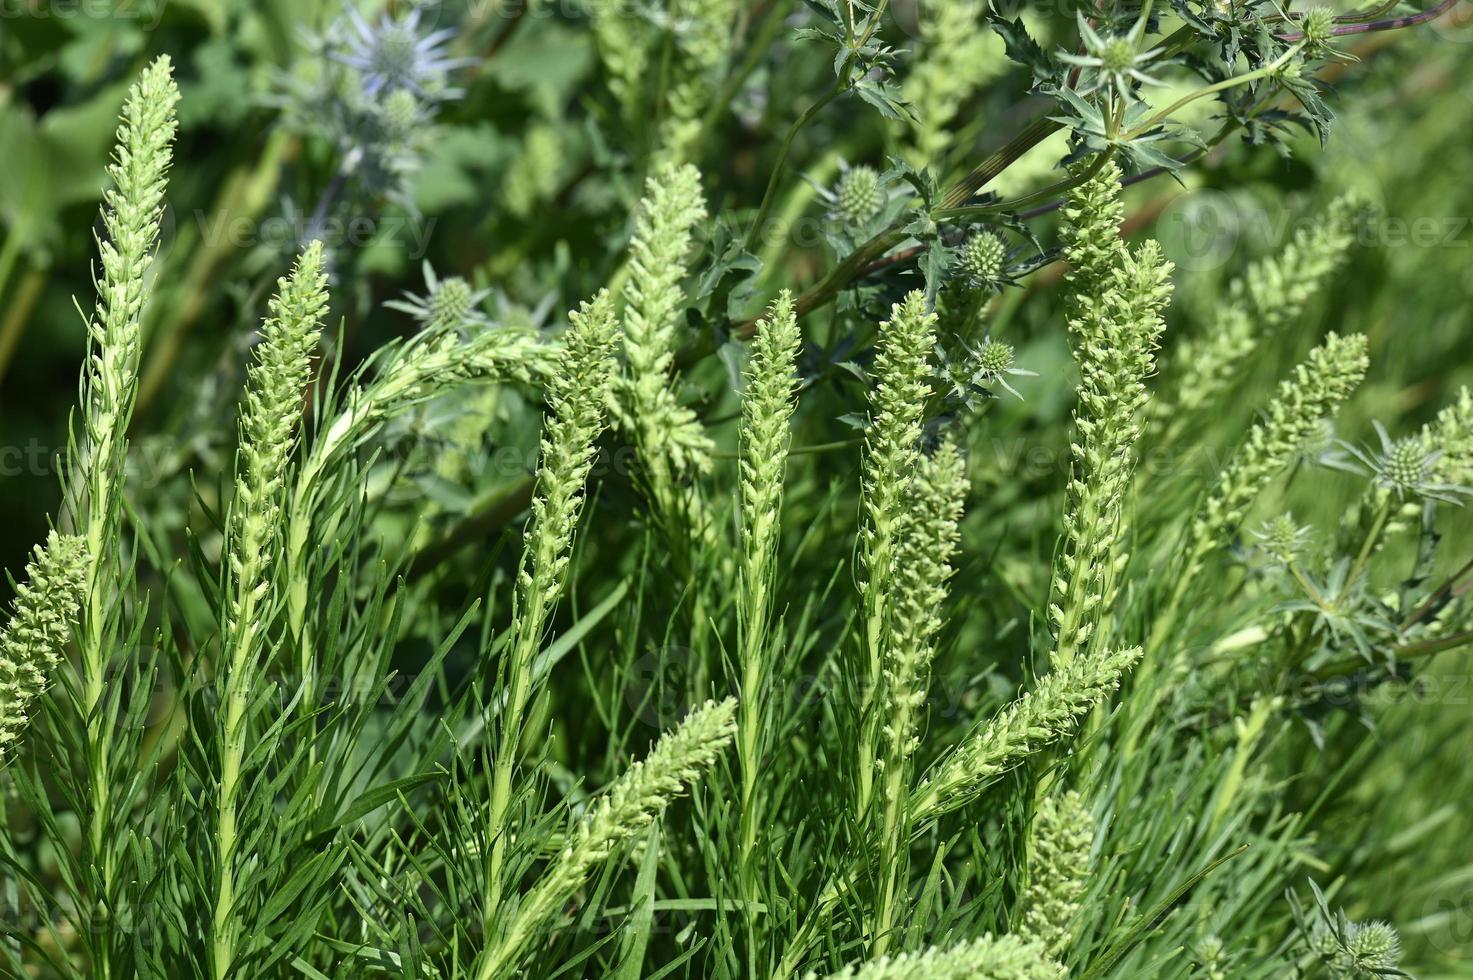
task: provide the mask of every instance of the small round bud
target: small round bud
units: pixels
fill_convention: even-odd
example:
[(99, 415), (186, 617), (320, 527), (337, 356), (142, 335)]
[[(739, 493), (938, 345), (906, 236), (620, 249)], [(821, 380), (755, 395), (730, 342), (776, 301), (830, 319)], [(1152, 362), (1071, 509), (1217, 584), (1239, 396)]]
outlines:
[(429, 297), (429, 306), (432, 322), (447, 326), (457, 325), (467, 319), (472, 312), (473, 292), (464, 278), (453, 276), (440, 281)]
[(1309, 539), (1309, 528), (1295, 525), (1292, 513), (1286, 513), (1266, 522), (1260, 530), (1253, 533), (1260, 540), (1262, 550), (1271, 561), (1277, 565), (1286, 567), (1294, 563), (1303, 551)]
[(999, 376), (1011, 368), (1014, 362), (1014, 347), (1004, 342), (988, 340), (976, 351), (976, 362), (978, 371), (990, 377)]
[(1296, 59), (1282, 66), (1273, 72), (1272, 77), (1280, 81), (1288, 83), (1299, 81), (1304, 75), (1304, 64)]
[(878, 172), (867, 166), (857, 166), (846, 171), (840, 178), (835, 193), (835, 208), (837, 216), (847, 225), (860, 225), (874, 217), (883, 205)]
[(1376, 921), (1357, 926), (1349, 940), (1349, 948), (1357, 964), (1362, 970), (1371, 972), (1396, 969), (1400, 956), (1399, 937), (1394, 929), (1386, 923)]
[(1427, 458), (1418, 442), (1412, 439), (1404, 439), (1397, 442), (1386, 456), (1384, 464), (1384, 477), (1398, 491), (1405, 492), (1414, 488), (1423, 482), (1427, 475)]
[(981, 232), (971, 236), (959, 249), (957, 255), (958, 270), (974, 288), (983, 288), (994, 285), (1001, 281), (1006, 261), (1006, 246), (998, 236), (990, 232)]
[(421, 107), (414, 93), (406, 89), (392, 91), (385, 99), (383, 105), (383, 115), (387, 129), (393, 138), (401, 138), (408, 134), (419, 121), (421, 116)]
[(1313, 50), (1327, 47), (1333, 38), (1334, 14), (1329, 7), (1317, 7), (1308, 11), (1300, 22), (1300, 28), (1307, 47)]
[(1108, 38), (1100, 49), (1099, 56), (1103, 70), (1110, 73), (1122, 73), (1133, 67), (1137, 52), (1136, 45), (1126, 38), (1117, 36)]

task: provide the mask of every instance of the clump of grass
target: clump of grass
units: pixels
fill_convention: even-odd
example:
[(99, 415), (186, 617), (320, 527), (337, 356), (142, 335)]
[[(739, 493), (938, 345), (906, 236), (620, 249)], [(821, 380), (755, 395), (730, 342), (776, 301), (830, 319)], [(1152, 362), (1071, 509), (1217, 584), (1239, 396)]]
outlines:
[[(179, 466), (140, 480), (135, 398), (179, 99), (167, 59), (150, 64), (126, 97), (99, 241), (100, 271), (58, 529), (33, 554), (0, 641), (0, 844), (6, 976), (358, 977), (991, 978), (1391, 975), (1430, 953), (1361, 887), (1459, 819), (1453, 803), (1388, 831), (1364, 815), (1373, 804), (1404, 816), (1401, 769), (1466, 735), (1466, 718), (1371, 697), (1446, 668), (1437, 657), (1473, 643), (1467, 559), (1451, 547), (1473, 469), (1469, 392), (1397, 412), (1436, 384), (1361, 385), (1371, 370), (1400, 371), (1373, 331), (1312, 332), (1304, 317), (1347, 259), (1359, 206), (1344, 198), (1205, 300), (1209, 331), (1177, 341), (1172, 262), (1158, 242), (1134, 239), (1132, 183), (1196, 163), (1172, 117), (1208, 97), (1255, 143), (1279, 140), (1288, 96), (1322, 129), (1328, 108), (1306, 75), (1349, 37), (1410, 22), (1201, 9), (1167, 35), (1150, 10), (1099, 7), (1088, 21), (991, 22), (1049, 106), (990, 157), (969, 159), (996, 92), (976, 65), (982, 6), (956, 0), (922, 11), (919, 56), (903, 50), (883, 7), (813, 2), (800, 38), (786, 38), (790, 10), (710, 1), (657, 11), (593, 4), (588, 131), (565, 126), (566, 86), (520, 85), (536, 57), (511, 58), (449, 90), (447, 43), (515, 45), (514, 19), (429, 30), (418, 6), (344, 39), (362, 95), (393, 87), (352, 116), (419, 133), (335, 132), (337, 163), (312, 224), (353, 205), (337, 194), (401, 151), (427, 152), (428, 109), (483, 89), (535, 91), (526, 146), (509, 148), (505, 207), (516, 234), (445, 276), (424, 263), (427, 294), (385, 304), (408, 334), (375, 347), (366, 300), (381, 293), (346, 248), (254, 253), (279, 281), (246, 357), (230, 347), (190, 407), (188, 440), (164, 436)], [(1236, 447), (1219, 467), (1151, 469), (1148, 452), (1197, 440)], [(1019, 175), (1010, 199), (991, 184), (1063, 129), (1068, 168)], [(1306, 914), (1292, 897), (1308, 875), (1331, 876), (1349, 911)], [(1158, 110), (1155, 75), (1197, 72), (1204, 83)], [(1256, 390), (1287, 350), (1312, 349), (1273, 392)], [(1009, 469), (1009, 449), (1059, 453), (1057, 467)], [(231, 294), (253, 323), (267, 277)], [(570, 296), (586, 296), (562, 331), (540, 327)], [(1334, 442), (1326, 422), (1385, 419)], [(343, 326), (323, 342), (331, 278)], [(241, 372), (241, 404), (205, 396)], [(318, 147), (288, 153), (311, 185)], [(825, 130), (832, 103), (869, 114)], [(530, 17), (563, 50), (570, 26)], [(370, 62), (391, 42), (406, 76)], [(485, 473), (464, 464), (480, 448), (497, 452)], [(1029, 374), (1029, 401), (997, 399)]]

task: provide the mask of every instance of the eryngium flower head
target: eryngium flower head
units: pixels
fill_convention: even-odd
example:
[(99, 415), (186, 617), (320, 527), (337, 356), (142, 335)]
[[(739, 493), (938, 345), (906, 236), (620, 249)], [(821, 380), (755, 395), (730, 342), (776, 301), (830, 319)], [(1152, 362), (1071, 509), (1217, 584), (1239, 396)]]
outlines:
[(1473, 488), (1435, 481), (1432, 477), (1435, 465), (1443, 453), (1439, 448), (1428, 452), (1422, 439), (1411, 437), (1393, 441), (1380, 421), (1372, 421), (1380, 444), (1380, 452), (1354, 446), (1347, 443), (1341, 443), (1369, 473), (1377, 486), (1395, 493), (1398, 499), (1419, 497), (1461, 505), (1463, 497), (1473, 493)]
[(958, 272), (972, 288), (980, 289), (996, 287), (1005, 280), (1007, 249), (1005, 243), (995, 233), (983, 231), (972, 235), (957, 249), (956, 256)]
[(1307, 51), (1318, 53), (1329, 47), (1333, 39), (1334, 19), (1334, 11), (1327, 7), (1315, 7), (1306, 12), (1300, 22), (1300, 28)]
[(469, 63), (467, 59), (449, 58), (444, 45), (457, 34), (454, 28), (447, 28), (421, 35), (420, 23), (424, 8), (415, 5), (402, 17), (392, 17), (386, 13), (371, 23), (351, 5), (346, 8), (348, 23), (343, 51), (333, 57), (359, 72), (364, 93), (371, 98), (399, 91), (408, 91), (421, 98), (433, 101), (457, 98), (462, 92), (445, 86), (449, 71)]
[(1358, 968), (1371, 973), (1397, 968), (1400, 957), (1399, 935), (1388, 923), (1377, 921), (1356, 925), (1349, 936), (1349, 950)]
[(49, 687), (51, 670), (55, 667), (70, 633), (70, 625), (82, 600), (85, 586), (86, 547), (82, 537), (59, 535), (52, 531), (44, 546), (37, 546), (26, 570), (26, 581), (17, 585), (12, 617), (0, 633), (0, 755), (15, 740), (27, 720), (30, 706)]
[(841, 176), (833, 194), (833, 213), (836, 219), (848, 226), (863, 225), (877, 214), (884, 203), (884, 199), (878, 173), (871, 167), (861, 165), (849, 169)]
[(1307, 545), (1311, 535), (1311, 527), (1296, 525), (1292, 513), (1285, 513), (1264, 523), (1262, 528), (1252, 533), (1260, 542), (1259, 546), (1273, 567), (1286, 567), (1296, 561)]
[(402, 299), (384, 302), (386, 307), (408, 313), (417, 320), (424, 329), (454, 329), (484, 324), (486, 320), (479, 310), (480, 304), (489, 294), (490, 290), (474, 290), (464, 278), (457, 276), (439, 278), (427, 259), (422, 266), (427, 292), (423, 295), (405, 293)]
[(949, 398), (968, 409), (973, 409), (981, 398), (997, 397), (996, 389), (1001, 388), (1021, 400), (1021, 395), (1008, 381), (1008, 377), (1037, 377), (1036, 372), (1014, 367), (1015, 351), (1011, 344), (987, 339), (980, 345), (975, 347), (962, 341), (962, 356), (958, 358), (942, 349), (942, 374), (950, 383)]
[(1062, 61), (1085, 68), (1085, 78), (1079, 90), (1083, 95), (1108, 86), (1123, 98), (1129, 98), (1136, 83), (1158, 85), (1163, 83), (1142, 71), (1163, 49), (1159, 47), (1141, 52), (1140, 45), (1146, 26), (1146, 18), (1138, 18), (1133, 27), (1124, 35), (1102, 35), (1095, 31), (1081, 10), (1077, 16), (1079, 33), (1086, 50), (1084, 56), (1062, 51), (1058, 56)]
[(1398, 934), (1389, 924), (1377, 921), (1362, 923), (1352, 922), (1341, 911), (1327, 921), (1318, 921), (1310, 940), (1310, 949), (1335, 977), (1347, 980), (1376, 980), (1388, 976), (1405, 976), (1397, 970), (1401, 954)]

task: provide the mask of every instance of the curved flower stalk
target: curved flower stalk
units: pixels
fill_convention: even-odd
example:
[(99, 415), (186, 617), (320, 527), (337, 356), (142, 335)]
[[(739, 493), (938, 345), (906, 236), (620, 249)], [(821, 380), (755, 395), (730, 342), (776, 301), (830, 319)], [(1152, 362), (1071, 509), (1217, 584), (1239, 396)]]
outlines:
[(28, 719), (32, 705), (45, 693), (51, 682), (51, 674), (60, 659), (85, 594), (87, 557), (85, 541), (79, 536), (59, 535), (53, 530), (44, 545), (37, 545), (26, 568), (26, 581), (17, 585), (12, 615), (0, 633), (0, 760), (4, 759), (18, 739)]
[(1292, 463), (1301, 447), (1319, 432), (1322, 419), (1333, 415), (1359, 384), (1368, 368), (1366, 337), (1356, 334), (1344, 336), (1332, 333), (1295, 370), (1292, 377), (1281, 382), (1276, 397), (1265, 410), (1264, 418), (1254, 425), (1219, 478), (1216, 487), (1203, 506), (1189, 531), (1188, 576), (1196, 562), (1236, 532), (1248, 509), (1270, 482)]
[(692, 166), (667, 166), (649, 179), (630, 245), (629, 277), (624, 290), (623, 339), (626, 367), (613, 407), (619, 424), (633, 435), (641, 456), (653, 505), (665, 515), (676, 505), (675, 484), (680, 474), (709, 468), (711, 444), (691, 410), (678, 402), (674, 385), (677, 315), (686, 298), (679, 282), (684, 278), (695, 225), (707, 216), (698, 173)]
[(1200, 412), (1214, 404), (1229, 389), (1255, 346), (1298, 318), (1310, 302), (1342, 266), (1355, 239), (1354, 224), (1365, 208), (1353, 195), (1343, 195), (1334, 199), (1309, 225), (1297, 229), (1289, 243), (1275, 256), (1255, 261), (1230, 285), (1228, 301), (1219, 308), (1212, 326), (1203, 334), (1184, 339), (1172, 357), (1175, 379), (1171, 387), (1174, 395), (1156, 401), (1153, 416), (1167, 422), (1161, 440), (1173, 441)]
[(524, 330), (480, 330), (466, 341), (454, 327), (439, 327), (419, 334), (405, 344), (387, 350), (364, 366), (362, 378), (349, 385), (338, 409), (318, 431), (292, 481), (285, 544), (288, 626), (305, 686), (303, 701), (308, 706), (315, 704), (316, 647), (310, 606), (312, 543), (332, 538), (340, 515), (326, 505), (346, 456), (368, 446), (388, 422), (437, 396), (463, 385), (538, 381), (550, 375), (557, 363), (557, 347)]
[(149, 292), (146, 279), (158, 238), (175, 131), (178, 94), (169, 59), (163, 55), (149, 65), (129, 90), (121, 115), (113, 161), (107, 170), (113, 186), (105, 192), (102, 219), (105, 233), (97, 237), (102, 272), (96, 282), (98, 301), (88, 325), (89, 351), (81, 382), (82, 439), (68, 460), (66, 492), (70, 523), (85, 539), (85, 596), (77, 635), (81, 670), (79, 711), (86, 727), (91, 798), (86, 801), (87, 839), (103, 892), (109, 892), (114, 871), (111, 785), (115, 736), (102, 709), (109, 673), (117, 661), (124, 600), (132, 573), (122, 565), (120, 545), (128, 433), (136, 401), (141, 340), (140, 319)]
[(1150, 396), (1145, 381), (1154, 370), (1154, 354), (1164, 325), (1163, 312), (1171, 294), (1171, 264), (1162, 257), (1158, 244), (1150, 240), (1132, 254), (1118, 238), (1119, 170), (1109, 163), (1081, 186), (1076, 202), (1067, 211), (1065, 256), (1072, 266), (1069, 328), (1080, 373), (1068, 501), (1063, 521), (1064, 537), (1051, 590), (1049, 614), (1056, 633), (1052, 664), (1066, 664), (1090, 643), (1095, 622), (1111, 608), (1119, 562), (1118, 545), (1124, 536), (1122, 504), (1132, 476), (1141, 426), (1139, 418)]
[(483, 950), (473, 974), (477, 980), (494, 980), (512, 975), (529, 942), (551, 921), (585, 883), (590, 873), (624, 844), (657, 820), (671, 801), (706, 771), (735, 733), (735, 699), (709, 702), (691, 712), (676, 730), (663, 736), (643, 761), (633, 763), (606, 792), (599, 797), (568, 834), (564, 846), (532, 889), (522, 898), (508, 924), (487, 922), (496, 929), (494, 940)]
[[(1010, 935), (994, 937), (989, 935), (948, 948), (936, 948), (884, 957), (860, 966), (850, 966), (829, 976), (826, 980), (1064, 980), (1066, 974), (1062, 965), (1051, 959), (1039, 943)], [(810, 973), (805, 980), (816, 980), (818, 974)]]
[(990, 781), (1056, 742), (1072, 735), (1081, 719), (1118, 687), (1122, 675), (1140, 659), (1142, 650), (1137, 647), (1074, 659), (1059, 665), (1038, 681), (1036, 687), (1008, 705), (940, 760), (917, 788), (912, 803), (913, 820), (919, 823), (958, 809), (977, 797)]
[(742, 399), (740, 482), (740, 529), (742, 553), (740, 565), (740, 702), (737, 743), (741, 778), (741, 879), (744, 901), (755, 902), (754, 860), (761, 821), (761, 772), (766, 751), (768, 693), (774, 666), (769, 634), (773, 612), (773, 591), (783, 489), (790, 442), (790, 429), (800, 384), (795, 365), (801, 339), (789, 292), (784, 291), (771, 307), (768, 317), (758, 323)]
[[(1072, 659), (1040, 678), (1034, 690), (1023, 694), (972, 730), (965, 739), (942, 756), (909, 795), (907, 816), (911, 827), (919, 827), (974, 802), (995, 779), (1058, 742), (1073, 735), (1083, 719), (1118, 688), (1122, 676), (1142, 658), (1139, 646)], [(775, 977), (793, 976), (813, 944), (824, 931), (847, 891), (865, 874), (867, 856), (856, 851), (849, 866), (831, 878), (781, 958)]]
[(540, 647), (549, 618), (565, 586), (574, 537), (582, 511), (585, 485), (595, 456), (597, 439), (605, 428), (604, 409), (610, 398), (617, 328), (612, 302), (606, 290), (571, 314), (562, 360), (547, 384), (548, 419), (543, 437), (530, 523), (516, 586), (513, 638), (500, 670), (506, 699), (497, 718), (498, 736), (491, 790), (486, 839), (491, 850), (484, 912), (489, 929), (499, 911), (510, 808), (524, 713), (533, 692), (533, 662)]
[(956, 553), (960, 544), (960, 521), (969, 484), (964, 461), (955, 444), (948, 440), (931, 456), (921, 458), (909, 497), (909, 507), (903, 522), (896, 566), (892, 637), (886, 653), (884, 750), (880, 770), (883, 783), (877, 842), (881, 853), (879, 898), (872, 930), (874, 955), (883, 955), (890, 945), (907, 874), (910, 833), (911, 758), (919, 745), (919, 732), (929, 688), (929, 675)]
[(901, 536), (913, 474), (920, 460), (923, 409), (931, 393), (936, 316), (928, 310), (924, 294), (917, 289), (892, 308), (890, 320), (881, 323), (873, 369), (876, 383), (870, 397), (870, 421), (866, 434), (862, 470), (862, 521), (859, 537), (861, 580), (862, 649), (858, 682), (860, 734), (856, 764), (856, 816), (862, 819), (870, 805), (882, 726), (879, 712), (893, 624), (893, 606)]
[(1067, 953), (1073, 934), (1072, 927), (1092, 869), (1091, 855), (1095, 832), (1093, 817), (1083, 798), (1076, 790), (1047, 795), (1040, 802), (1031, 828), (1028, 884), (1018, 899), (1022, 914), (1020, 931), (1038, 941), (1050, 955), (1062, 957)]
[(1323, 420), (1333, 415), (1359, 384), (1368, 367), (1365, 336), (1354, 334), (1343, 337), (1331, 332), (1278, 388), (1278, 393), (1235, 452), (1213, 490), (1187, 529), (1184, 560), (1164, 609), (1156, 618), (1148, 647), (1154, 652), (1170, 633), (1186, 595), (1204, 565), (1206, 557), (1235, 536), (1250, 507), (1275, 478), (1296, 460), (1305, 446), (1323, 434)]
[(214, 980), (223, 980), (233, 969), (243, 926), (236, 907), (240, 899), (238, 806), (253, 702), (259, 706), (260, 666), (267, 647), (266, 628), (279, 601), (272, 573), (281, 544), (284, 479), (301, 414), (303, 392), (310, 378), (310, 362), (328, 301), (321, 243), (314, 242), (303, 252), (291, 274), (278, 281), (278, 295), (272, 299), (255, 360), (247, 374), (245, 398), (240, 413), (241, 434), (234, 496), (229, 515), (225, 564), (226, 602), (221, 632), (221, 672), (222, 700), (218, 743), (220, 774), (216, 797), (215, 856), (216, 885), (212, 916), (211, 969)]

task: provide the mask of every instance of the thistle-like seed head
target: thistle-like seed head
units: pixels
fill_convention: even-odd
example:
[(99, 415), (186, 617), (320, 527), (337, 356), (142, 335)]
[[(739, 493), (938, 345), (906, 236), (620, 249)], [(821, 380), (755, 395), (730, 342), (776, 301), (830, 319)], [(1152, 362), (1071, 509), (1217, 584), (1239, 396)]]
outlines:
[(1397, 968), (1400, 956), (1400, 947), (1398, 934), (1391, 926), (1383, 922), (1375, 921), (1356, 926), (1349, 939), (1349, 949), (1360, 970), (1372, 972)]
[(1300, 543), (1300, 533), (1293, 520), (1292, 514), (1286, 513), (1271, 521), (1267, 529), (1267, 545), (1278, 553), (1292, 554), (1297, 550)]
[(407, 89), (399, 89), (390, 93), (383, 101), (383, 115), (388, 131), (392, 137), (402, 138), (408, 135), (419, 122), (422, 116), (422, 109), (420, 101), (414, 93)]
[(1405, 493), (1416, 487), (1426, 479), (1428, 467), (1428, 459), (1417, 439), (1407, 438), (1398, 441), (1387, 455), (1384, 464), (1385, 479), (1399, 491)]
[(459, 323), (468, 318), (474, 308), (474, 293), (466, 280), (458, 276), (451, 276), (440, 281), (429, 297), (429, 306), (434, 322), (449, 324)]
[(835, 191), (835, 208), (837, 216), (846, 224), (855, 225), (862, 224), (874, 216), (883, 204), (878, 173), (872, 167), (858, 166), (847, 170), (840, 179)]
[(1329, 7), (1317, 7), (1307, 11), (1300, 24), (1301, 30), (1307, 47), (1312, 50), (1321, 49), (1328, 46), (1333, 38), (1334, 13)]
[(1260, 530), (1253, 532), (1261, 543), (1260, 547), (1274, 565), (1286, 567), (1298, 560), (1308, 544), (1310, 536), (1310, 528), (1296, 525), (1292, 514), (1287, 512), (1266, 522)]
[(1002, 279), (1006, 258), (1006, 245), (998, 236), (990, 232), (981, 232), (971, 236), (960, 248), (957, 255), (958, 269), (972, 286), (979, 288), (995, 285)]
[(1014, 349), (1011, 345), (1004, 342), (987, 340), (977, 351), (977, 366), (980, 370), (990, 376), (1000, 375), (1012, 368), (1014, 361)]

